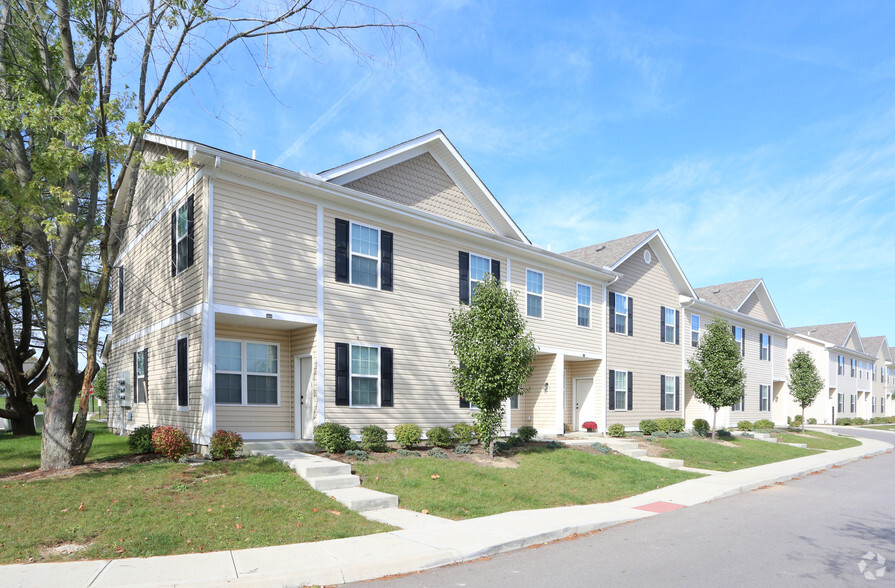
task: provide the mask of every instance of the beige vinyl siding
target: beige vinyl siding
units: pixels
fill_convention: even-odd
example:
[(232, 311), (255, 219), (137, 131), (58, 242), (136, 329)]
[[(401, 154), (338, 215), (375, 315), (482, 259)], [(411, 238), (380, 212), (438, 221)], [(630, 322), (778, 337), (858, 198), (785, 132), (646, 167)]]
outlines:
[[(819, 424), (830, 423), (831, 409), (836, 407), (836, 369), (837, 354), (827, 351), (822, 344), (809, 341), (796, 337), (791, 337), (787, 349), (787, 358), (789, 359), (800, 349), (807, 351), (814, 361), (820, 375), (824, 381), (824, 385), (815, 400), (805, 411), (805, 419), (815, 418)], [(792, 398), (788, 386), (784, 385), (782, 393), (788, 403), (788, 414), (793, 417), (802, 413), (801, 409), (796, 401)]]
[[(150, 335), (112, 349), (108, 368), (109, 395), (114, 394), (119, 372), (128, 372), (131, 388), (134, 384), (134, 353), (147, 348), (147, 402), (143, 404), (133, 403), (131, 411), (131, 419), (125, 421), (128, 431), (142, 425), (172, 425), (184, 429), (195, 443), (201, 431), (202, 405), (202, 356), (201, 323), (198, 317), (193, 317), (156, 331)], [(177, 373), (176, 350), (177, 338), (188, 335), (188, 359), (189, 411), (177, 410)], [(110, 428), (118, 427), (120, 412), (114, 400), (110, 407)], [(130, 389), (127, 394), (133, 399), (133, 393)]]
[[(312, 356), (312, 376), (308, 391), (313, 409), (314, 421), (316, 424), (317, 404), (317, 371), (316, 352), (317, 330), (316, 326), (311, 326), (290, 331), (290, 342), (291, 354), (289, 358), (289, 362), (290, 368), (293, 372), (293, 378), (296, 377), (295, 368), (295, 358), (303, 356)], [(293, 414), (293, 425), (294, 423), (294, 412)]]
[(346, 185), (347, 187), (393, 201), (483, 230), (494, 233), (494, 229), (433, 157), (428, 152), (356, 180)]
[(735, 325), (744, 328), (746, 342), (745, 354), (742, 364), (746, 373), (745, 390), (745, 403), (744, 410), (738, 411), (731, 410), (731, 424), (733, 425), (742, 420), (753, 422), (760, 419), (772, 419), (772, 410), (760, 411), (760, 385), (769, 386), (773, 394), (772, 362), (760, 360), (760, 331), (755, 327), (733, 323)]
[(858, 336), (857, 330), (853, 330), (850, 335), (844, 346), (845, 347), (852, 350), (862, 352), (863, 350), (860, 340)]
[(217, 323), (215, 327), (215, 338), (251, 342), (270, 343), (279, 344), (279, 406), (239, 406), (216, 404), (216, 428), (230, 430), (242, 433), (281, 433), (294, 431), (294, 397), (291, 334), (289, 330), (263, 329)]
[[(542, 431), (555, 431), (557, 427), (557, 402), (556, 389), (557, 372), (560, 366), (557, 355), (552, 354), (539, 354), (536, 360), (533, 372), (527, 383), (530, 391), (526, 394), (525, 418), (527, 423)], [(548, 387), (546, 393), (544, 389), (545, 382)]]
[(275, 310), (281, 312), (316, 316), (316, 206), (256, 189), (238, 186), (218, 180), (215, 184), (214, 227), (214, 300), (216, 304)]
[(599, 421), (598, 414), (600, 406), (600, 399), (606, 396), (599, 390), (597, 374), (600, 361), (565, 361), (564, 422), (571, 430), (575, 430), (574, 415), (574, 380), (578, 378), (593, 378), (594, 386), (590, 393), (594, 398), (588, 400), (592, 409), (592, 414), (587, 414), (585, 420)]
[(740, 308), (738, 312), (759, 320), (771, 323), (773, 321), (770, 314), (761, 302), (757, 293), (754, 291)]
[[(683, 403), (683, 375), (681, 369), (681, 346), (663, 342), (660, 338), (660, 307), (664, 306), (679, 309), (679, 293), (659, 261), (659, 256), (647, 245), (637, 251), (615, 270), (623, 276), (608, 288), (609, 296), (613, 292), (628, 295), (634, 300), (633, 313), (633, 336), (616, 333), (607, 333), (607, 370), (621, 370), (633, 373), (633, 411), (618, 410), (608, 411), (608, 425), (620, 423), (629, 428), (638, 428), (640, 420), (675, 416), (680, 414), (660, 410), (661, 375), (681, 376), (682, 398)], [(689, 344), (689, 326), (681, 313), (681, 344)], [(643, 248), (650, 249), (652, 260), (650, 264), (644, 263)], [(608, 330), (608, 305), (603, 320)], [(604, 388), (608, 403), (608, 378)]]

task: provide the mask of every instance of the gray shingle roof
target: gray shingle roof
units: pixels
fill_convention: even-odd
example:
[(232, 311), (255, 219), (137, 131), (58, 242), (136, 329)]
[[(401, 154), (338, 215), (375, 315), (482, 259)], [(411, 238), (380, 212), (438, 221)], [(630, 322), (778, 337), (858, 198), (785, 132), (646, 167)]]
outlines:
[(653, 230), (596, 244), (562, 253), (563, 255), (601, 267), (611, 267), (657, 231)]
[(695, 291), (699, 298), (711, 304), (732, 310), (738, 310), (749, 295), (760, 282), (760, 278), (728, 283), (711, 286), (696, 288)]
[(853, 327), (856, 326), (854, 322), (797, 327), (789, 327), (794, 331), (800, 334), (806, 335), (832, 343), (837, 345), (844, 346)]
[(875, 337), (865, 337), (861, 338), (862, 343), (867, 354), (875, 356), (879, 353), (881, 347), (886, 338), (885, 336), (879, 336)]

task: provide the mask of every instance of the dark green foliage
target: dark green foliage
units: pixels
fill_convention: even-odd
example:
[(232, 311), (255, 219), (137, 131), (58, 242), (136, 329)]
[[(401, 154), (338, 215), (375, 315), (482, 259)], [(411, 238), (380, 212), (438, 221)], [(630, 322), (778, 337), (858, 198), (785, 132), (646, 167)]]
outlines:
[(128, 438), (128, 444), (131, 450), (137, 453), (144, 454), (154, 452), (152, 441), (152, 435), (157, 427), (146, 425), (142, 425), (131, 432)]
[(659, 430), (659, 426), (655, 420), (649, 419), (644, 419), (640, 421), (639, 426), (640, 431), (645, 435), (650, 435), (654, 433)]
[(452, 436), (450, 430), (444, 427), (432, 427), (427, 433), (427, 439), (429, 444), (435, 447), (445, 448), (452, 446)]
[(471, 453), (471, 449), (470, 445), (461, 443), (457, 445), (454, 449), (454, 453), (460, 455), (465, 455)]
[(718, 409), (727, 406), (732, 406), (741, 399), (744, 393), (745, 373), (742, 363), (741, 349), (735, 340), (729, 322), (717, 318), (708, 325), (705, 334), (700, 341), (695, 355), (688, 360), (689, 371), (686, 375), (687, 382), (697, 398), (714, 409), (712, 428), (714, 432)]
[(422, 437), (422, 431), (420, 427), (414, 424), (407, 423), (398, 425), (394, 428), (395, 439), (400, 446), (406, 449), (410, 449), (419, 443)]
[(243, 446), (243, 438), (239, 433), (221, 429), (212, 434), (209, 450), (213, 459), (232, 459)]
[(388, 452), (387, 439), (387, 432), (382, 428), (376, 425), (368, 425), (361, 430), (361, 440), (360, 445), (366, 452)]
[(657, 420), (656, 423), (658, 429), (666, 433), (676, 432), (675, 433), (683, 431), (685, 424), (684, 419), (676, 417), (670, 417)]
[(317, 446), (330, 453), (339, 453), (356, 448), (356, 444), (350, 437), (350, 431), (348, 427), (332, 422), (326, 422), (316, 427), (314, 434), (314, 441)]
[(449, 454), (440, 447), (433, 447), (426, 452), (429, 457), (440, 459), (449, 459)]
[(710, 430), (710, 424), (704, 419), (695, 419), (693, 422), (693, 429), (696, 434), (700, 436), (706, 436)]
[(757, 421), (753, 424), (754, 430), (761, 431), (769, 430), (774, 429), (775, 425), (773, 422), (767, 419), (761, 419)]
[(609, 426), (608, 432), (610, 436), (615, 437), (624, 437), (626, 433), (624, 425), (618, 423)]
[(737, 423), (737, 428), (741, 431), (749, 431), (753, 430), (753, 422), (746, 420), (742, 420)]
[(491, 275), (487, 275), (473, 290), (470, 305), (453, 310), (450, 315), (451, 339), (455, 360), (451, 361), (452, 382), (459, 395), (477, 406), (474, 417), (478, 425), (479, 438), (487, 447), (497, 437), (504, 417), (506, 400), (525, 391), (525, 384), (532, 373), (537, 351), (533, 337), (526, 329), (526, 323), (519, 310), (515, 294)]
[[(808, 419), (808, 424), (811, 425), (816, 425), (817, 423), (817, 419), (812, 417)], [(891, 422), (895, 422), (895, 421), (889, 421)]]
[(732, 437), (732, 435), (729, 430), (723, 428), (716, 431), (718, 437), (728, 438)]
[(544, 447), (547, 449), (560, 449), (564, 447), (564, 444), (554, 440), (552, 440), (545, 443)]
[(93, 396), (98, 399), (103, 401), (107, 401), (107, 379), (106, 368), (104, 365), (97, 373), (93, 381)]
[(359, 449), (352, 449), (350, 450), (346, 450), (343, 454), (347, 457), (356, 459), (358, 461), (365, 461), (368, 459), (368, 455), (366, 451)]
[(511, 444), (505, 441), (495, 441), (494, 444), (494, 453), (506, 453), (510, 451), (513, 447)]
[(523, 446), (525, 442), (521, 437), (516, 434), (513, 434), (506, 438), (506, 443), (512, 447), (519, 447)]
[(474, 427), (466, 423), (456, 423), (453, 427), (453, 433), (459, 444), (470, 445), (475, 438), (475, 431)]
[(853, 419), (848, 417), (840, 417), (835, 420), (835, 425), (840, 426), (849, 426), (853, 424)]
[(860, 417), (856, 417), (852, 419), (852, 424), (855, 425), (862, 425), (866, 424), (866, 420), (864, 418)]
[[(823, 380), (810, 353), (803, 349), (798, 349), (788, 362), (789, 377), (787, 383), (793, 397), (802, 409), (801, 421), (804, 421), (804, 410), (811, 405), (824, 386)], [(804, 433), (804, 423), (802, 423), (802, 430)]]
[(529, 425), (525, 425), (518, 428), (516, 433), (524, 442), (528, 442), (532, 440), (538, 433), (536, 428)]
[(612, 451), (607, 445), (600, 443), (596, 442), (591, 444), (591, 448), (597, 451), (602, 454), (608, 454)]

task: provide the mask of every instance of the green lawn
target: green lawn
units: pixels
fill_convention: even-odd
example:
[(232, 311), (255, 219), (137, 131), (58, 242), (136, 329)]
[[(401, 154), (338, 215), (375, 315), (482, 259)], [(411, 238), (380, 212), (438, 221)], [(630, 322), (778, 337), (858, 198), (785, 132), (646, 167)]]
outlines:
[[(33, 470), (40, 467), (40, 452), (41, 440), (40, 436), (14, 438), (10, 432), (0, 433), (0, 475), (9, 473)], [(112, 457), (130, 454), (126, 437), (121, 437), (109, 432), (104, 423), (88, 422), (87, 429), (94, 432), (95, 436), (87, 461), (98, 461)]]
[(895, 430), (895, 425), (875, 425), (873, 426), (866, 426), (861, 428), (864, 428), (882, 430)]
[(417, 511), (428, 510), (429, 514), (454, 519), (474, 518), (509, 511), (612, 501), (699, 476), (692, 473), (671, 470), (619, 455), (597, 455), (573, 449), (548, 450), (537, 448), (516, 455), (520, 466), (514, 469), (489, 467), (466, 462), (441, 460), (426, 457), (397, 459), (389, 462), (359, 462), (354, 467), (362, 477), (364, 487), (398, 495), (402, 507)]
[[(197, 466), (156, 462), (62, 478), (3, 484), (0, 479), (0, 564), (61, 559), (141, 557), (266, 546), (348, 537), (390, 530), (389, 526), (369, 521), (308, 486), (288, 468), (271, 458), (250, 458), (234, 461), (211, 462)], [(42, 548), (64, 543), (86, 544), (86, 549), (69, 556), (41, 556)]]
[(774, 437), (778, 438), (779, 442), (788, 443), (806, 443), (809, 449), (836, 450), (858, 446), (862, 443), (852, 438), (846, 437), (839, 437), (816, 431), (806, 431), (804, 436), (800, 434), (787, 432), (783, 433), (775, 433)]
[(664, 447), (671, 451), (663, 457), (684, 460), (685, 466), (710, 470), (731, 471), (804, 456), (817, 453), (817, 451), (751, 439), (730, 438), (724, 440), (734, 444), (730, 446), (707, 439), (663, 439), (657, 441)]

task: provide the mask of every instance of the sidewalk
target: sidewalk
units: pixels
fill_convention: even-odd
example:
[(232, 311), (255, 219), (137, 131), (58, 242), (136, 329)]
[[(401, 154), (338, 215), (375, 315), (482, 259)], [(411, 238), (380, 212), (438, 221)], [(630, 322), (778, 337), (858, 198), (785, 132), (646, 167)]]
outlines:
[(220, 552), (146, 558), (0, 566), (4, 586), (24, 587), (58, 585), (75, 588), (158, 586), (266, 586), (336, 584), (411, 572), (474, 559), (588, 532), (752, 490), (888, 451), (893, 448), (892, 444), (864, 438), (861, 446), (690, 480), (611, 503), (511, 512), (471, 520), (443, 522), (437, 525), (338, 540)]

